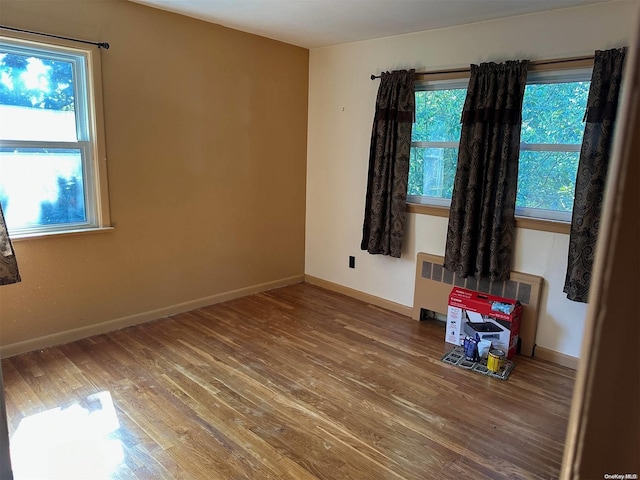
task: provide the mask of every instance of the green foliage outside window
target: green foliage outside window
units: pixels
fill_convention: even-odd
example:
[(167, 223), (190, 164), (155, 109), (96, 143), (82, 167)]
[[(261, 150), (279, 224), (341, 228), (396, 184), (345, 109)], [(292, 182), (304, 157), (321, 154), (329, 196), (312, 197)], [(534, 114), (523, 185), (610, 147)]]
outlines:
[(79, 59), (77, 55), (67, 55), (2, 44), (0, 48), (0, 173), (0, 200), (9, 229), (26, 229), (52, 225), (78, 224), (87, 222), (83, 157), (83, 150), (78, 137), (83, 137), (83, 133), (78, 133), (78, 109), (74, 77)]
[(0, 53), (0, 105), (7, 105), (65, 111), (74, 111), (74, 97), (72, 63), (68, 62), (11, 53)]
[(568, 212), (572, 212), (579, 152), (520, 151), (516, 206), (521, 207)]
[(448, 89), (446, 90), (435, 90), (419, 91), (415, 92), (416, 106), (416, 120), (413, 126), (412, 137), (412, 142), (459, 142), (461, 127), (460, 121), (466, 95), (466, 89)]
[(532, 84), (526, 86), (522, 114), (521, 142), (532, 144), (581, 144), (584, 127), (583, 119), (585, 112), (590, 82), (570, 82), (568, 83)]
[[(572, 210), (579, 151), (584, 129), (583, 121), (590, 82), (565, 81), (561, 83), (543, 83), (527, 85), (523, 104), (521, 139), (523, 146), (520, 153), (517, 201), (517, 207), (568, 212)], [(438, 197), (450, 200), (454, 180), (461, 127), (460, 119), (467, 90), (460, 87), (442, 90), (416, 91), (416, 121), (413, 126), (411, 159), (408, 190), (409, 195)]]
[(458, 148), (417, 148), (413, 147), (411, 151), (408, 195), (427, 196), (451, 199), (457, 164)]
[[(411, 156), (408, 195), (422, 195), (451, 198), (454, 177), (457, 164), (457, 148), (441, 146), (438, 148), (437, 142), (453, 142), (458, 144), (461, 130), (460, 118), (466, 95), (466, 89), (449, 89), (445, 90), (416, 91), (416, 121), (413, 126), (412, 135), (412, 142), (436, 142), (431, 148), (412, 147)], [(441, 173), (439, 178), (433, 178), (430, 174), (437, 171)], [(439, 190), (434, 185), (440, 185)]]
[[(561, 83), (527, 85), (523, 105), (523, 120), (521, 134), (521, 142), (529, 144), (581, 145), (584, 128), (583, 120), (590, 82), (569, 82)], [(520, 154), (518, 183), (517, 206), (522, 207), (568, 212), (572, 211), (579, 152), (521, 150)]]

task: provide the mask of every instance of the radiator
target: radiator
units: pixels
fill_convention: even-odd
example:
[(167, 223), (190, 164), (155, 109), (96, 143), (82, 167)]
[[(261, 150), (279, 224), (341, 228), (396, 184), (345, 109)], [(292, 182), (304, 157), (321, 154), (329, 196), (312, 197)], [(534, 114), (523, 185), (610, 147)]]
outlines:
[(520, 350), (521, 355), (533, 356), (536, 336), (540, 301), (543, 282), (543, 277), (512, 271), (509, 280), (502, 282), (494, 282), (484, 279), (478, 282), (475, 277), (461, 278), (443, 267), (444, 257), (418, 252), (417, 257), (414, 299), (412, 318), (420, 321), (422, 309), (447, 315), (448, 297), (453, 285), (468, 289), (490, 294), (519, 300), (523, 306), (523, 315), (521, 320), (520, 339), (521, 343)]

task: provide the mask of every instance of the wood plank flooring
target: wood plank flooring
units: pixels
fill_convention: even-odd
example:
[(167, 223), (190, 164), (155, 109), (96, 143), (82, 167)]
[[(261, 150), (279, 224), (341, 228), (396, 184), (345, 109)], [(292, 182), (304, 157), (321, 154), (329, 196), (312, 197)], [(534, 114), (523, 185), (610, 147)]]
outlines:
[(574, 379), (572, 370), (519, 356), (508, 382), (490, 378), (442, 363), (444, 328), (439, 322), (420, 322), (308, 284), (298, 284), (208, 307), (115, 332), (2, 360), (15, 478), (214, 479), (449, 479), (558, 478)]

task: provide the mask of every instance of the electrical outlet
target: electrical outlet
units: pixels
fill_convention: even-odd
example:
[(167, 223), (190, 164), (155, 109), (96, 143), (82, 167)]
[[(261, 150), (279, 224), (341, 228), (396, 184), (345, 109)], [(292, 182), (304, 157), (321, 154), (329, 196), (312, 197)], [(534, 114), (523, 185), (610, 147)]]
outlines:
[(353, 256), (349, 256), (349, 268), (355, 269), (355, 257)]

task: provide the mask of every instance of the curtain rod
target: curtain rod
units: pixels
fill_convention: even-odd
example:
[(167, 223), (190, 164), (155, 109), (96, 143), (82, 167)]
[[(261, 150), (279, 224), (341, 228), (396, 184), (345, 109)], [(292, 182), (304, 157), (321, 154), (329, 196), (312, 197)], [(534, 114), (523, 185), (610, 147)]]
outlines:
[(0, 25), (0, 29), (8, 30), (22, 33), (26, 33), (36, 35), (43, 36), (65, 40), (97, 46), (99, 48), (109, 49), (110, 45), (106, 42), (95, 42), (89, 41), (73, 38), (44, 33), (32, 31), (11, 27)]
[[(595, 59), (593, 55), (585, 56), (565, 58), (553, 60), (547, 60), (533, 61), (529, 62), (529, 65), (536, 66), (565, 63), (591, 60)], [(465, 73), (470, 72), (470, 67), (465, 68), (449, 69), (443, 70), (423, 72), (416, 72), (415, 75), (431, 75), (442, 74)], [(382, 77), (381, 75), (372, 74), (370, 77), (371, 81)]]

